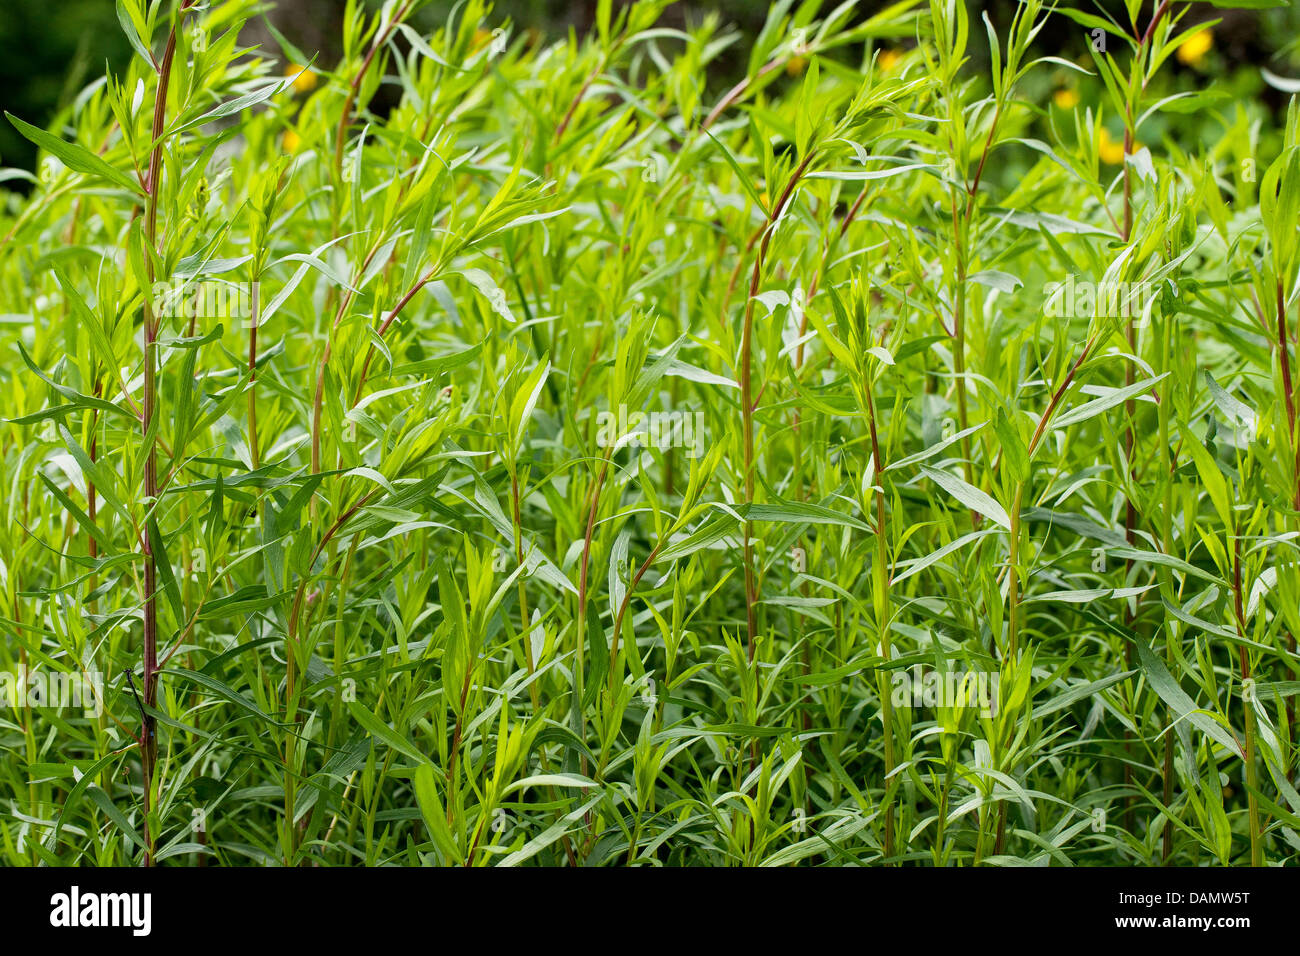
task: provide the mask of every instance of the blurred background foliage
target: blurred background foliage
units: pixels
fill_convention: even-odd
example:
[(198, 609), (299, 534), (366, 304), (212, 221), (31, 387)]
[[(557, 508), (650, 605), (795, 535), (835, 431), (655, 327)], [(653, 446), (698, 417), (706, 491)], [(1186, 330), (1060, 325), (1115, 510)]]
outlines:
[[(0, 85), (4, 109), (45, 128), (87, 82), (103, 74), (105, 65), (115, 72), (123, 67), (131, 53), (117, 22), (114, 0), (0, 0)], [(1260, 117), (1250, 112), (1281, 110), (1288, 94), (1266, 83), (1261, 68), (1284, 77), (1300, 77), (1300, 0), (1294, 0), (1284, 7), (1258, 10), (1220, 9), (1207, 2), (1195, 4), (1187, 23), (1217, 19), (1206, 48), (1182, 50), (1164, 77), (1173, 92), (1201, 87), (1210, 73), (1227, 82), (1228, 94), (1216, 108), (1201, 110), (1173, 129), (1152, 124), (1148, 134), (1158, 140), (1170, 135), (1191, 152)], [(735, 30), (739, 39), (718, 62), (710, 83), (720, 92), (735, 82), (746, 66), (748, 40), (762, 27), (769, 0), (685, 0), (670, 6), (661, 23), (680, 27), (712, 15)], [(337, 59), (345, 0), (267, 0), (265, 17), (301, 51), (319, 54), (317, 62), (328, 67)], [(554, 41), (572, 32), (581, 37), (593, 23), (597, 0), (497, 0), (489, 29), (506, 23)], [(1044, 122), (1050, 121), (1050, 109), (1101, 103), (1100, 83), (1063, 69), (1023, 93), (1044, 107)], [(1040, 51), (1068, 58), (1091, 68), (1085, 28), (1058, 14), (1039, 38)], [(0, 123), (0, 166), (32, 168), (35, 148), (7, 123)], [(1000, 28), (1010, 21), (1017, 0), (971, 4)], [(416, 23), (425, 27), (444, 21), (455, 6), (454, 0), (440, 0), (423, 9)], [(1123, 23), (1124, 0), (1067, 0), (1072, 8), (1106, 10)], [(279, 49), (268, 30), (251, 30), (245, 41), (278, 54)], [(859, 16), (864, 19), (887, 4), (882, 0), (861, 0)], [(979, 54), (984, 31), (972, 28), (972, 50)], [(378, 8), (383, 0), (365, 0), (368, 7)]]

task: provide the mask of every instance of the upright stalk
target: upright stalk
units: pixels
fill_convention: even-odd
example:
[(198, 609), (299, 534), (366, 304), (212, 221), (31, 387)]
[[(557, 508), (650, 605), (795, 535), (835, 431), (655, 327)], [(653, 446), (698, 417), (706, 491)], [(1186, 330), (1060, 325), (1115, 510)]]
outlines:
[[(1296, 431), (1296, 414), (1294, 392), (1290, 360), (1290, 337), (1288, 327), (1285, 290), (1280, 278), (1275, 287), (1276, 308), (1277, 345), (1287, 413), (1288, 433), (1293, 450), (1293, 469), (1292, 476), (1294, 485), (1293, 508), (1300, 513), (1300, 438)], [(1288, 726), (1295, 727), (1295, 703), (1293, 697), (1287, 696), (1285, 708)], [(1290, 632), (1287, 636), (1288, 650), (1293, 657), (1296, 653), (1297, 647), (1295, 634)]]
[[(516, 462), (512, 455), (507, 462), (510, 472), (514, 546), (517, 565), (520, 570), (517, 582), (517, 595), (520, 609), (521, 631), (529, 677), (533, 676), (536, 667), (531, 638), (531, 626), (525, 576), (523, 572), (525, 557), (523, 547), (521, 511), (521, 494)], [(530, 681), (529, 688), (534, 709), (540, 705), (540, 693), (536, 681)]]
[[(811, 148), (792, 174), (780, 196), (771, 208), (759, 242), (752, 269), (742, 328), (740, 381), (742, 406), (742, 441), (744, 453), (744, 503), (751, 506), (754, 501), (755, 458), (754, 451), (754, 416), (757, 400), (753, 394), (752, 349), (754, 311), (761, 284), (765, 262), (774, 229), (781, 212), (790, 200), (800, 180), (809, 167), (816, 152)], [(758, 585), (754, 566), (752, 540), (753, 523), (747, 516), (743, 529), (743, 557), (745, 581), (748, 658), (752, 664), (756, 654)]]
[[(966, 388), (965, 343), (965, 308), (967, 283), (965, 238), (968, 234), (970, 210), (969, 203), (964, 223), (959, 218), (958, 208), (960, 200), (954, 190), (952, 208), (956, 261), (956, 283), (953, 312), (953, 365), (957, 400), (958, 430), (963, 436), (960, 441), (964, 474), (967, 484), (973, 484), (973, 469), (970, 436), (963, 433), (967, 432), (969, 417)], [(972, 523), (977, 527), (979, 519), (975, 511), (971, 510)]]
[(249, 376), (247, 400), (248, 418), (248, 439), (250, 462), (253, 470), (260, 468), (260, 462), (257, 425), (256, 402), (257, 335), (260, 312), (259, 290), (261, 285), (255, 279), (251, 292), (251, 306), (248, 355), (248, 372)]
[[(1158, 445), (1165, 455), (1163, 482), (1163, 510), (1161, 516), (1161, 545), (1163, 553), (1171, 555), (1174, 521), (1174, 480), (1177, 464), (1176, 456), (1171, 447), (1169, 422), (1172, 404), (1172, 387), (1168, 376), (1161, 384), (1161, 394), (1158, 409)], [(1167, 819), (1162, 834), (1162, 862), (1168, 866), (1172, 860), (1174, 820), (1172, 812), (1174, 771), (1173, 733), (1165, 733), (1163, 749), (1163, 802)], [(1162, 369), (1169, 369), (1173, 337), (1176, 327), (1173, 319), (1169, 318), (1157, 339)], [(1159, 570), (1164, 597), (1173, 597), (1169, 570), (1162, 566)], [(1172, 664), (1173, 630), (1167, 632), (1165, 655), (1167, 666)], [(1168, 725), (1172, 726), (1178, 718), (1171, 705), (1166, 710)]]
[(1243, 689), (1242, 698), (1245, 727), (1245, 742), (1244, 757), (1247, 789), (1249, 828), (1251, 848), (1251, 866), (1261, 868), (1264, 864), (1259, 811), (1256, 794), (1258, 786), (1255, 752), (1255, 742), (1256, 730), (1252, 694), (1245, 689), (1251, 686), (1251, 670), (1246, 645), (1246, 624), (1243, 606), (1243, 593), (1241, 567), (1241, 535), (1233, 528), (1233, 577), (1234, 609), (1238, 635), (1244, 643), (1238, 643), (1239, 673)]
[[(887, 662), (892, 658), (889, 614), (891, 574), (890, 568), (887, 519), (883, 485), (874, 492), (876, 504), (876, 551), (873, 569), (873, 593), (876, 624), (881, 656)], [(883, 691), (880, 695), (882, 719), (885, 772), (884, 805), (884, 854), (887, 860), (895, 854), (894, 811), (893, 805), (895, 757), (892, 720), (892, 694)], [(864, 375), (863, 386), (867, 403), (868, 421), (872, 458), (877, 479), (883, 482), (884, 469), (877, 429), (877, 419), (872, 386), (869, 376)]]
[[(1156, 28), (1169, 10), (1170, 0), (1163, 0), (1155, 10), (1145, 31), (1140, 37), (1133, 57), (1129, 96), (1125, 104), (1122, 178), (1123, 184), (1123, 210), (1122, 241), (1127, 244), (1131, 239), (1134, 219), (1132, 169), (1128, 157), (1132, 154), (1135, 143), (1137, 112), (1147, 81), (1147, 56)], [(1133, 830), (1133, 771), (1132, 767), (1133, 733), (1127, 726), (1124, 730), (1124, 783), (1126, 794), (1124, 801), (1124, 825), (1127, 830)], [(1131, 398), (1125, 402), (1126, 427), (1124, 445), (1130, 483), (1137, 480), (1134, 458), (1137, 444), (1135, 425), (1136, 402)], [(1133, 546), (1138, 513), (1130, 493), (1125, 500), (1124, 536), (1127, 547)], [(1136, 325), (1130, 315), (1125, 323), (1125, 337), (1130, 356), (1137, 353)], [(1135, 379), (1134, 362), (1126, 362), (1125, 387), (1133, 386)], [(1133, 645), (1129, 641), (1125, 647), (1125, 667), (1133, 670)], [(1137, 615), (1135, 606), (1130, 612), (1126, 603), (1125, 622), (1130, 628), (1134, 626)], [(1134, 563), (1131, 558), (1124, 561), (1126, 585)], [(1140, 597), (1134, 597), (1134, 604), (1140, 601)]]
[[(1017, 563), (1019, 555), (1024, 482), (1017, 482), (1010, 518), (1008, 597), (1008, 636), (1007, 659), (1015, 661), (1018, 651), (1020, 584)], [(1047, 425), (1095, 344), (1096, 339), (1090, 337), (1085, 343), (1078, 357), (1068, 370), (1062, 382), (1055, 390), (1035, 429), (1027, 448), (1027, 458), (1032, 462), (1033, 455), (1046, 432)], [(1002, 854), (1005, 841), (1006, 803), (1000, 806), (995, 834), (995, 854)], [(981, 832), (977, 847), (977, 863), (983, 846), (983, 821), (981, 821)]]
[(1018, 565), (1019, 561), (1021, 534), (1021, 514), (1023, 502), (1024, 482), (1016, 482), (1011, 511), (1009, 515), (1010, 526), (1009, 539), (1009, 564), (1008, 568), (1009, 590), (1008, 623), (1008, 659), (1015, 661), (1018, 653), (1020, 616), (1019, 609), (1019, 594), (1020, 582)]
[(334, 170), (336, 177), (341, 172), (347, 129), (352, 117), (352, 112), (362, 84), (378, 53), (386, 44), (411, 10), (413, 0), (405, 0), (395, 14), (390, 22), (374, 39), (361, 66), (349, 85), (344, 104), (341, 110), (335, 137)]
[[(147, 511), (146, 526), (141, 537), (141, 551), (143, 559), (144, 599), (142, 684), (146, 708), (157, 707), (157, 564), (151, 539), (158, 489), (155, 445), (150, 433), (157, 412), (156, 343), (159, 327), (152, 308), (151, 295), (145, 294), (143, 310), (143, 340), (144, 392), (142, 400), (141, 434), (146, 446), (143, 489)], [(146, 238), (152, 252), (157, 252), (157, 228), (162, 152), (167, 97), (176, 44), (177, 27), (195, 0), (181, 0), (159, 67), (152, 127), (152, 147), (147, 182)], [(153, 866), (157, 835), (150, 824), (157, 751), (154, 719), (147, 708), (142, 718), (141, 744), (143, 791), (145, 866)], [(152, 253), (144, 256), (147, 280), (151, 287), (155, 279)]]

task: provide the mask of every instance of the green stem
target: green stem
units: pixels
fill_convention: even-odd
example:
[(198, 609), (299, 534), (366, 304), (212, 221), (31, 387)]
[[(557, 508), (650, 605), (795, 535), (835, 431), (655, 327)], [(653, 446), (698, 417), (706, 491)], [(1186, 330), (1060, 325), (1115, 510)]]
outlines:
[[(877, 430), (877, 420), (872, 384), (868, 375), (863, 374), (863, 384), (867, 405), (870, 441), (876, 481), (882, 482), (882, 487), (874, 491), (876, 507), (876, 552), (873, 570), (873, 594), (877, 633), (882, 658), (887, 662), (893, 657), (889, 615), (891, 574), (890, 570), (887, 517), (883, 491), (884, 471), (883, 460)], [(892, 717), (892, 695), (889, 690), (887, 677), (882, 673), (880, 678), (885, 772), (884, 807), (884, 854), (887, 860), (895, 855), (895, 838), (893, 797), (896, 785), (894, 774), (896, 763)]]
[(1020, 606), (1019, 594), (1020, 586), (1019, 561), (1021, 528), (1021, 515), (1023, 500), (1024, 482), (1016, 482), (1012, 510), (1009, 516), (1010, 522), (1009, 548), (1008, 629), (1008, 658), (1014, 662), (1017, 657), (1019, 644)]
[[(1264, 863), (1259, 809), (1256, 795), (1258, 786), (1255, 756), (1256, 750), (1255, 742), (1256, 730), (1252, 695), (1244, 691), (1251, 679), (1251, 670), (1246, 645), (1242, 643), (1238, 645), (1239, 673), (1243, 688), (1242, 701), (1245, 720), (1245, 739), (1244, 758), (1248, 796), (1248, 812), (1251, 849), (1251, 866), (1262, 867)], [(1233, 579), (1234, 607), (1238, 634), (1242, 641), (1246, 640), (1246, 622), (1243, 607), (1243, 589), (1241, 560), (1241, 535), (1233, 528)]]
[[(158, 319), (153, 313), (151, 295), (145, 295), (143, 310), (143, 337), (144, 391), (141, 406), (141, 437), (146, 442), (143, 489), (146, 502), (146, 525), (141, 535), (144, 596), (142, 685), (145, 706), (151, 710), (157, 706), (157, 562), (150, 533), (155, 521), (154, 512), (158, 490), (156, 451), (151, 431), (157, 411), (157, 392), (156, 343), (159, 328)], [(157, 250), (157, 228), (163, 139), (167, 98), (176, 44), (177, 26), (195, 0), (181, 0), (159, 68), (152, 127), (153, 147), (150, 157), (147, 185), (146, 238), (151, 251), (144, 257), (147, 280), (151, 287), (155, 279), (153, 257)], [(154, 717), (145, 711), (140, 738), (142, 763), (145, 866), (153, 866), (157, 835), (149, 822), (154, 806), (153, 794), (157, 752)]]

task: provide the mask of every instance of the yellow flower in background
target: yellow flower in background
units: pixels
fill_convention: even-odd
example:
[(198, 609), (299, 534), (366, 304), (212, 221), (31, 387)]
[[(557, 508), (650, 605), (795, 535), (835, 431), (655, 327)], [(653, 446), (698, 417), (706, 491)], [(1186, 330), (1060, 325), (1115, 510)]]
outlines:
[(786, 62), (785, 69), (787, 74), (791, 76), (799, 75), (805, 69), (807, 62), (806, 58), (802, 56), (793, 56)]
[(301, 147), (301, 138), (293, 129), (289, 129), (284, 132), (282, 140), (282, 145), (285, 152), (290, 153), (296, 152)]
[(472, 49), (476, 50), (489, 41), (492, 37), (492, 32), (480, 27), (475, 29), (472, 44)]
[(1059, 108), (1065, 110), (1073, 109), (1079, 102), (1080, 98), (1077, 92), (1071, 89), (1065, 88), (1056, 91), (1053, 96), (1053, 102)]
[(890, 72), (897, 66), (902, 57), (901, 51), (894, 49), (886, 49), (879, 54), (878, 63), (883, 72)]
[(317, 75), (309, 69), (305, 69), (293, 63), (287, 63), (284, 68), (283, 75), (287, 77), (294, 77), (293, 86), (296, 93), (305, 93), (314, 89), (317, 84)]
[(1100, 134), (1099, 145), (1099, 153), (1103, 162), (1112, 165), (1118, 165), (1123, 163), (1125, 154), (1123, 142), (1112, 139), (1107, 129), (1103, 127)]
[(1176, 51), (1176, 57), (1182, 64), (1198, 68), (1202, 66), (1206, 55), (1213, 47), (1214, 43), (1212, 30), (1207, 28), (1196, 33), (1180, 44)]

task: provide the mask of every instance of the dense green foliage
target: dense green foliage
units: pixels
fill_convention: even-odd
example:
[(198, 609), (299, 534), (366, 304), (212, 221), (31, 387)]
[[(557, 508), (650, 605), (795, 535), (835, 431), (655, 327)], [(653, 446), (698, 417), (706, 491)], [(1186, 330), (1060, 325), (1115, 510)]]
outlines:
[[(662, 0), (599, 11), (593, 36), (546, 45), (469, 0), (435, 33), (408, 27), (420, 0), (391, 0), (376, 14), (350, 3), (338, 64), (236, 45), (250, 0), (121, 0), (118, 20), (135, 53), (128, 71), (90, 85), (48, 131), (10, 120), (43, 154), (31, 195), (0, 216), (0, 619), (1, 855), (9, 864), (1126, 864), (1287, 863), (1300, 853), (1294, 714), (1300, 622), (1300, 451), (1294, 354), (1300, 256), (1300, 118), (1182, 78), (1169, 86), (1167, 60), (1201, 63), (1213, 28), (1204, 3), (1131, 4), (1120, 18), (1026, 1), (1001, 35), (954, 0), (903, 0), (864, 19), (852, 7), (776, 2), (733, 90), (706, 96), (705, 71), (735, 40), (714, 18), (683, 31), (659, 26)], [(1056, 56), (1042, 26), (1050, 23), (1092, 51), (1077, 62)], [(969, 66), (977, 36), (992, 69)]]

